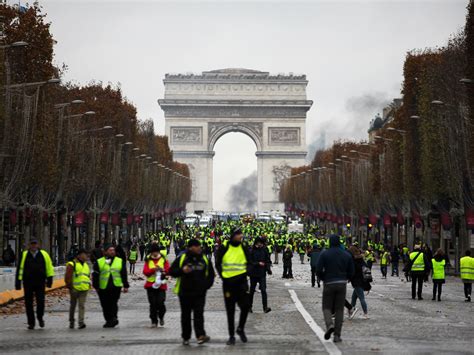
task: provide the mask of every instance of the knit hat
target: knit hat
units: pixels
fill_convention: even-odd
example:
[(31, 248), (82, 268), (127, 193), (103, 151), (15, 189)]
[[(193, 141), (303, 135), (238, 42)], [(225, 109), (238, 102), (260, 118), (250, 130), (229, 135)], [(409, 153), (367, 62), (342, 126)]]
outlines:
[(236, 228), (232, 230), (231, 237), (232, 238), (237, 235), (242, 234), (242, 230), (238, 227), (236, 227)]
[(104, 244), (103, 250), (106, 251), (110, 248), (114, 248), (114, 245), (110, 243), (105, 243), (107, 244)]
[(190, 239), (187, 244), (188, 248), (195, 246), (201, 246), (201, 242), (197, 239)]

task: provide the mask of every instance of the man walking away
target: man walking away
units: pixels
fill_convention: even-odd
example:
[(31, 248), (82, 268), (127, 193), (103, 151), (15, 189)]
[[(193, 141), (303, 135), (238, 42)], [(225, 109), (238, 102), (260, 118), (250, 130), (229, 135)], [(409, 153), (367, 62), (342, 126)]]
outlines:
[(445, 271), (446, 261), (445, 256), (443, 251), (440, 247), (436, 252), (432, 260), (431, 259), (432, 265), (432, 271), (433, 291), (433, 295), (432, 300), (434, 301), (436, 298), (436, 293), (438, 301), (441, 301), (442, 286), (445, 282)]
[[(412, 299), (415, 299), (417, 295), (419, 300), (423, 300), (422, 295), (423, 284), (424, 280), (426, 267), (425, 256), (421, 248), (421, 244), (416, 244), (414, 247), (414, 251), (409, 255), (411, 268), (412, 292)], [(416, 287), (418, 283), (418, 288)]]
[(36, 298), (36, 316), (40, 327), (43, 328), (45, 325), (43, 317), (45, 305), (45, 286), (49, 288), (52, 286), (54, 270), (50, 256), (46, 251), (39, 248), (38, 240), (32, 239), (29, 244), (28, 250), (23, 251), (19, 265), (17, 268), (15, 286), (16, 290), (21, 290), (21, 283), (23, 282), (25, 305), (28, 323), (28, 329), (32, 330), (35, 326), (35, 316), (33, 306), (33, 299)]
[(79, 303), (78, 329), (83, 329), (87, 327), (84, 322), (85, 312), (85, 305), (88, 292), (91, 286), (90, 273), (89, 266), (87, 262), (88, 256), (85, 249), (80, 249), (73, 261), (68, 262), (66, 268), (65, 279), (66, 287), (69, 289), (71, 298), (69, 314), (70, 329), (74, 329), (75, 325), (75, 314), (76, 304)]
[(293, 253), (292, 248), (290, 244), (287, 244), (282, 256), (283, 264), (283, 278), (293, 278), (292, 271), (292, 263)]
[[(347, 251), (340, 249), (340, 241), (338, 235), (331, 235), (329, 239), (329, 249), (322, 252), (316, 266), (316, 272), (324, 282), (322, 306), (326, 325), (325, 339), (329, 340), (333, 332), (334, 334), (334, 342), (341, 342), (341, 336), (347, 281), (351, 279), (354, 273), (354, 264), (351, 256)], [(333, 322), (333, 308), (335, 313), (335, 325)]]
[(250, 282), (250, 307), (249, 312), (252, 314), (253, 300), (257, 284), (259, 284), (259, 288), (261, 293), (264, 313), (268, 313), (272, 310), (268, 306), (266, 287), (266, 275), (268, 271), (271, 275), (271, 261), (269, 252), (265, 246), (264, 241), (260, 236), (255, 239), (254, 245), (250, 252), (250, 266), (249, 270)]
[(227, 345), (235, 345), (235, 326), (234, 322), (235, 312), (235, 305), (238, 304), (241, 312), (237, 332), (242, 342), (247, 343), (247, 338), (244, 329), (248, 314), (249, 308), (249, 291), (247, 277), (247, 269), (249, 257), (247, 249), (242, 246), (243, 235), (241, 230), (237, 228), (232, 232), (229, 243), (222, 244), (217, 255), (215, 266), (223, 281), (223, 290), (228, 323), (229, 340), (227, 341)]
[(472, 251), (468, 250), (465, 252), (465, 256), (460, 259), (460, 272), (461, 278), (464, 284), (465, 302), (471, 302), (472, 286), (474, 279), (474, 258), (470, 256)]
[(114, 245), (109, 244), (104, 246), (104, 256), (95, 262), (93, 268), (93, 287), (96, 289), (99, 296), (104, 318), (106, 322), (103, 327), (106, 328), (113, 328), (119, 324), (118, 317), (118, 302), (120, 298), (120, 293), (123, 288), (123, 293), (127, 293), (129, 287), (125, 262), (122, 258), (116, 256)]
[(390, 260), (392, 268), (390, 269), (392, 270), (391, 275), (392, 277), (396, 275), (398, 278), (399, 276), (399, 268), (400, 256), (400, 252), (397, 246), (395, 246), (394, 245), (393, 250), (390, 255)]
[(310, 257), (311, 273), (311, 284), (314, 288), (317, 281), (318, 288), (320, 288), (320, 278), (317, 274), (316, 271), (316, 267), (319, 257), (321, 253), (321, 250), (317, 244), (314, 244), (312, 249), (308, 255)]
[(169, 272), (170, 276), (177, 278), (176, 285), (174, 291), (179, 297), (181, 309), (181, 321), (183, 345), (188, 345), (192, 330), (191, 323), (191, 316), (193, 316), (194, 324), (194, 331), (199, 345), (209, 341), (210, 337), (206, 335), (204, 327), (204, 312), (207, 290), (213, 285), (215, 274), (213, 267), (209, 260), (203, 253), (201, 243), (196, 239), (191, 239), (188, 243), (188, 247), (186, 252), (181, 254), (172, 264)]

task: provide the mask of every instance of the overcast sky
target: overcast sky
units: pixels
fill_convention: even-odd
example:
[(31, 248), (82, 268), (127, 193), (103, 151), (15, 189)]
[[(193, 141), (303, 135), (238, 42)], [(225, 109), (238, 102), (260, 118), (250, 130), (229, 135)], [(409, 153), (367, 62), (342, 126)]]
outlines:
[[(164, 133), (164, 118), (156, 100), (163, 97), (163, 76), (169, 72), (195, 72), (232, 67), (240, 67), (268, 71), (272, 73), (290, 72), (306, 74), (309, 81), (307, 95), (315, 103), (307, 118), (307, 141), (310, 143), (324, 136), (326, 147), (336, 138), (366, 138), (369, 122), (389, 99), (400, 96), (403, 63), (407, 50), (443, 45), (450, 36), (464, 26), (467, 0), (419, 1), (286, 1), (181, 1), (41, 0), (57, 42), (55, 51), (57, 64), (65, 63), (70, 67), (65, 78), (82, 84), (94, 79), (112, 83), (120, 82), (127, 98), (137, 106), (140, 119), (153, 118), (158, 133)], [(228, 134), (217, 141), (214, 169), (214, 204), (216, 208), (226, 208), (225, 195), (231, 185), (256, 170), (255, 144), (244, 134)]]

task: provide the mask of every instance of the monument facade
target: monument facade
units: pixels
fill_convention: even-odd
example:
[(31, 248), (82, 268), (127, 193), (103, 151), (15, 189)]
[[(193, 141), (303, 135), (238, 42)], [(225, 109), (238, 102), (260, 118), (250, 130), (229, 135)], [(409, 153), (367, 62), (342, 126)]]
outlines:
[(212, 210), (213, 172), (214, 145), (220, 137), (230, 132), (240, 132), (249, 136), (254, 142), (256, 146), (258, 185), (258, 211), (280, 210), (284, 207), (278, 200), (279, 187), (282, 180), (289, 174), (291, 168), (305, 164), (306, 148), (305, 132), (307, 111), (312, 107), (312, 101), (306, 99), (306, 87), (308, 83), (305, 75), (271, 75), (267, 72), (244, 69), (223, 69), (194, 74), (167, 74), (164, 79), (165, 97), (157, 101), (164, 112), (166, 132), (174, 159), (189, 166), (193, 183), (192, 201), (186, 206), (189, 212), (197, 210)]

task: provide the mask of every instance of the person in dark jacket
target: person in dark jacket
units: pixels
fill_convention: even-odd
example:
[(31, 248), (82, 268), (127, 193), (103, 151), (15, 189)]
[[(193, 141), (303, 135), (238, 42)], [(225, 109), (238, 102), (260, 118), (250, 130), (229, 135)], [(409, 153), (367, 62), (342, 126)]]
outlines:
[[(364, 287), (366, 282), (364, 279), (362, 267), (364, 266), (368, 267), (365, 262), (362, 254), (359, 248), (353, 245), (349, 250), (353, 256), (354, 264), (354, 276), (350, 279), (352, 285), (354, 289), (352, 294), (351, 305), (354, 309), (358, 298), (360, 302), (364, 313), (363, 319), (369, 319), (368, 313), (368, 309), (364, 293)], [(352, 319), (356, 312), (350, 312), (350, 319)]]
[(125, 261), (116, 255), (115, 249), (113, 245), (109, 244), (104, 246), (104, 256), (96, 261), (93, 266), (93, 287), (97, 291), (102, 309), (104, 318), (106, 322), (103, 327), (106, 328), (113, 328), (119, 324), (118, 317), (118, 302), (120, 298), (120, 295), (122, 288), (124, 293), (128, 292), (129, 286)]
[[(341, 336), (343, 317), (347, 283), (352, 277), (354, 273), (354, 263), (351, 256), (347, 251), (340, 248), (340, 238), (336, 235), (331, 235), (329, 239), (329, 248), (322, 252), (317, 263), (316, 268), (317, 275), (324, 281), (322, 306), (327, 330), (325, 334), (325, 339), (329, 340), (333, 332), (334, 334), (334, 342), (341, 342)], [(333, 323), (333, 309), (335, 314), (335, 323)]]
[(11, 266), (14, 264), (16, 257), (15, 253), (10, 244), (8, 244), (6, 248), (3, 252), (2, 258), (4, 263), (4, 266)]
[(30, 241), (28, 250), (24, 251), (21, 255), (20, 261), (16, 271), (16, 279), (15, 286), (16, 290), (20, 290), (23, 283), (25, 305), (28, 323), (28, 329), (32, 330), (35, 326), (35, 317), (33, 305), (34, 298), (36, 298), (36, 314), (39, 325), (42, 329), (45, 325), (44, 321), (45, 295), (45, 287), (52, 287), (54, 271), (51, 259), (48, 253), (44, 250), (40, 249), (38, 240), (34, 239)]
[(394, 246), (392, 251), (390, 255), (390, 261), (392, 268), (391, 277), (395, 276), (399, 277), (399, 268), (400, 256), (400, 252), (397, 246)]
[(259, 284), (259, 288), (261, 292), (263, 308), (264, 313), (268, 313), (272, 310), (268, 306), (266, 287), (266, 276), (267, 272), (271, 273), (271, 262), (270, 255), (266, 247), (262, 238), (259, 237), (255, 239), (254, 245), (249, 254), (250, 258), (249, 260), (250, 266), (249, 270), (250, 282), (250, 307), (249, 312), (252, 314), (253, 300), (257, 284)]
[(188, 345), (192, 330), (191, 325), (191, 314), (193, 314), (194, 324), (194, 330), (199, 345), (209, 341), (210, 337), (206, 335), (204, 327), (204, 310), (207, 290), (214, 284), (215, 273), (212, 264), (203, 253), (200, 241), (196, 239), (191, 239), (188, 243), (187, 251), (174, 260), (169, 271), (169, 275), (173, 277), (179, 278), (175, 290), (179, 297), (181, 309), (181, 321), (183, 345)]
[(283, 278), (293, 278), (292, 271), (292, 265), (293, 251), (291, 245), (286, 245), (286, 246), (282, 256), (283, 262)]
[(102, 244), (100, 240), (96, 240), (95, 243), (95, 248), (92, 250), (90, 259), (92, 264), (97, 260), (103, 256)]
[(313, 244), (313, 249), (308, 253), (309, 259), (310, 257), (311, 275), (311, 284), (314, 288), (317, 281), (318, 288), (320, 288), (320, 280), (319, 276), (317, 276), (316, 272), (316, 268), (317, 262), (321, 253), (321, 250), (317, 244)]

